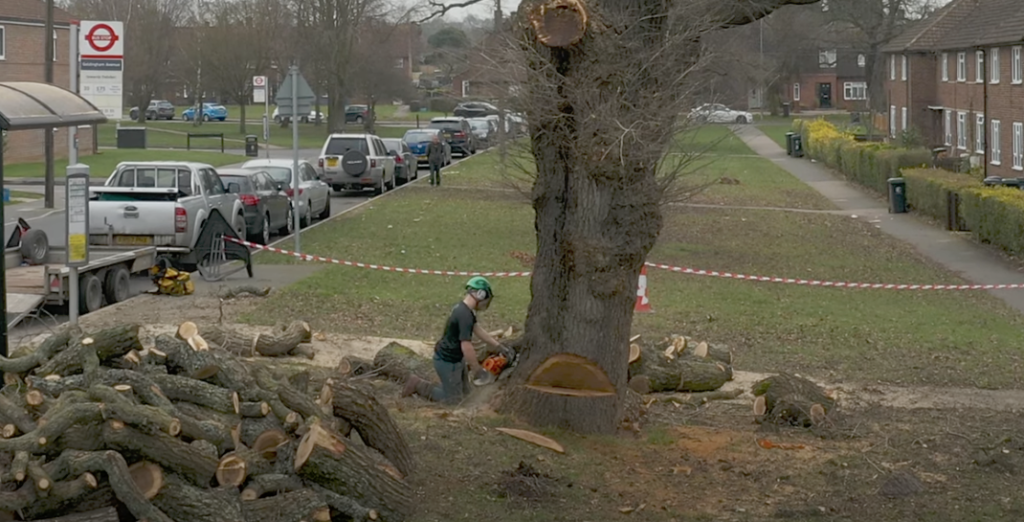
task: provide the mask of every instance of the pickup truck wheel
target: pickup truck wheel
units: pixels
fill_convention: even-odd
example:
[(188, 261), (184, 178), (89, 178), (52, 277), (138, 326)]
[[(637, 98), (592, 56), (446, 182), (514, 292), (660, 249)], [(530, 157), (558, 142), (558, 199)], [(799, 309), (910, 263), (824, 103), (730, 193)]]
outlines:
[(104, 294), (108, 304), (118, 303), (128, 299), (130, 292), (130, 275), (128, 270), (122, 266), (118, 266), (108, 271), (105, 277), (104, 284)]
[(44, 231), (40, 229), (29, 229), (21, 239), (20, 247), (19, 249), (22, 256), (27, 263), (34, 266), (45, 263), (48, 253), (49, 246), (47, 237)]
[(99, 278), (93, 274), (89, 273), (83, 275), (80, 280), (79, 303), (78, 303), (80, 314), (85, 314), (93, 312), (101, 308), (103, 303), (103, 286)]

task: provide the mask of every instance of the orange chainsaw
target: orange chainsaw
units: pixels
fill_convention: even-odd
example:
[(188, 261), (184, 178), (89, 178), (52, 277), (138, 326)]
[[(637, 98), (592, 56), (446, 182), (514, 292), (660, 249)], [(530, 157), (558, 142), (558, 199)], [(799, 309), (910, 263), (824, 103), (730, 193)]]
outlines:
[(500, 353), (490, 355), (480, 364), (486, 372), (476, 378), (473, 383), (479, 386), (492, 383), (507, 370), (515, 366), (518, 359), (518, 353), (504, 346)]

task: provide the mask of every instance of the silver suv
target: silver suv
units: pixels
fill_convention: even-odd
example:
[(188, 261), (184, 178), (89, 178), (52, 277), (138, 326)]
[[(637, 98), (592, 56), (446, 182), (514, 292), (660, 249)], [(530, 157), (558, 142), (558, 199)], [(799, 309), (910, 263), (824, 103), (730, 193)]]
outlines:
[(318, 169), (321, 173), (321, 179), (336, 191), (348, 190), (362, 190), (372, 187), (375, 196), (395, 187), (395, 160), (378, 136), (367, 134), (331, 134), (325, 141), (318, 160)]

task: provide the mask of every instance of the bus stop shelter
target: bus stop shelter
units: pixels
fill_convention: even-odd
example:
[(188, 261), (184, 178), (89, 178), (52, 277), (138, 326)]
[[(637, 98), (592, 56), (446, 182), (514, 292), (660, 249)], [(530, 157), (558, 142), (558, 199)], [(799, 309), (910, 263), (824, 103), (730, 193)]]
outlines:
[[(50, 84), (34, 82), (0, 82), (0, 127), (4, 132), (11, 131), (42, 129), (47, 130), (63, 127), (73, 127), (103, 123), (107, 121), (106, 117), (91, 103), (73, 92)], [(8, 356), (8, 339), (6, 281), (6, 261), (0, 264), (0, 284), (5, 290), (0, 304), (3, 308), (5, 319), (0, 326), (0, 355)], [(3, 186), (3, 147), (0, 147), (0, 186)], [(4, 208), (0, 204), (0, 223), (5, 223)]]

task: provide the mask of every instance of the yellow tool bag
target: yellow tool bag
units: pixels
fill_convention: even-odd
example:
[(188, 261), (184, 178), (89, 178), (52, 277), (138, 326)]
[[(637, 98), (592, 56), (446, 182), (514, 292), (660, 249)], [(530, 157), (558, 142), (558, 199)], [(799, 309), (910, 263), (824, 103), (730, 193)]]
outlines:
[(170, 266), (170, 263), (165, 259), (161, 259), (159, 264), (150, 268), (150, 275), (153, 282), (157, 285), (157, 289), (156, 293), (160, 294), (177, 296), (184, 295), (191, 295), (194, 291), (194, 284), (191, 280), (188, 272), (179, 271)]

